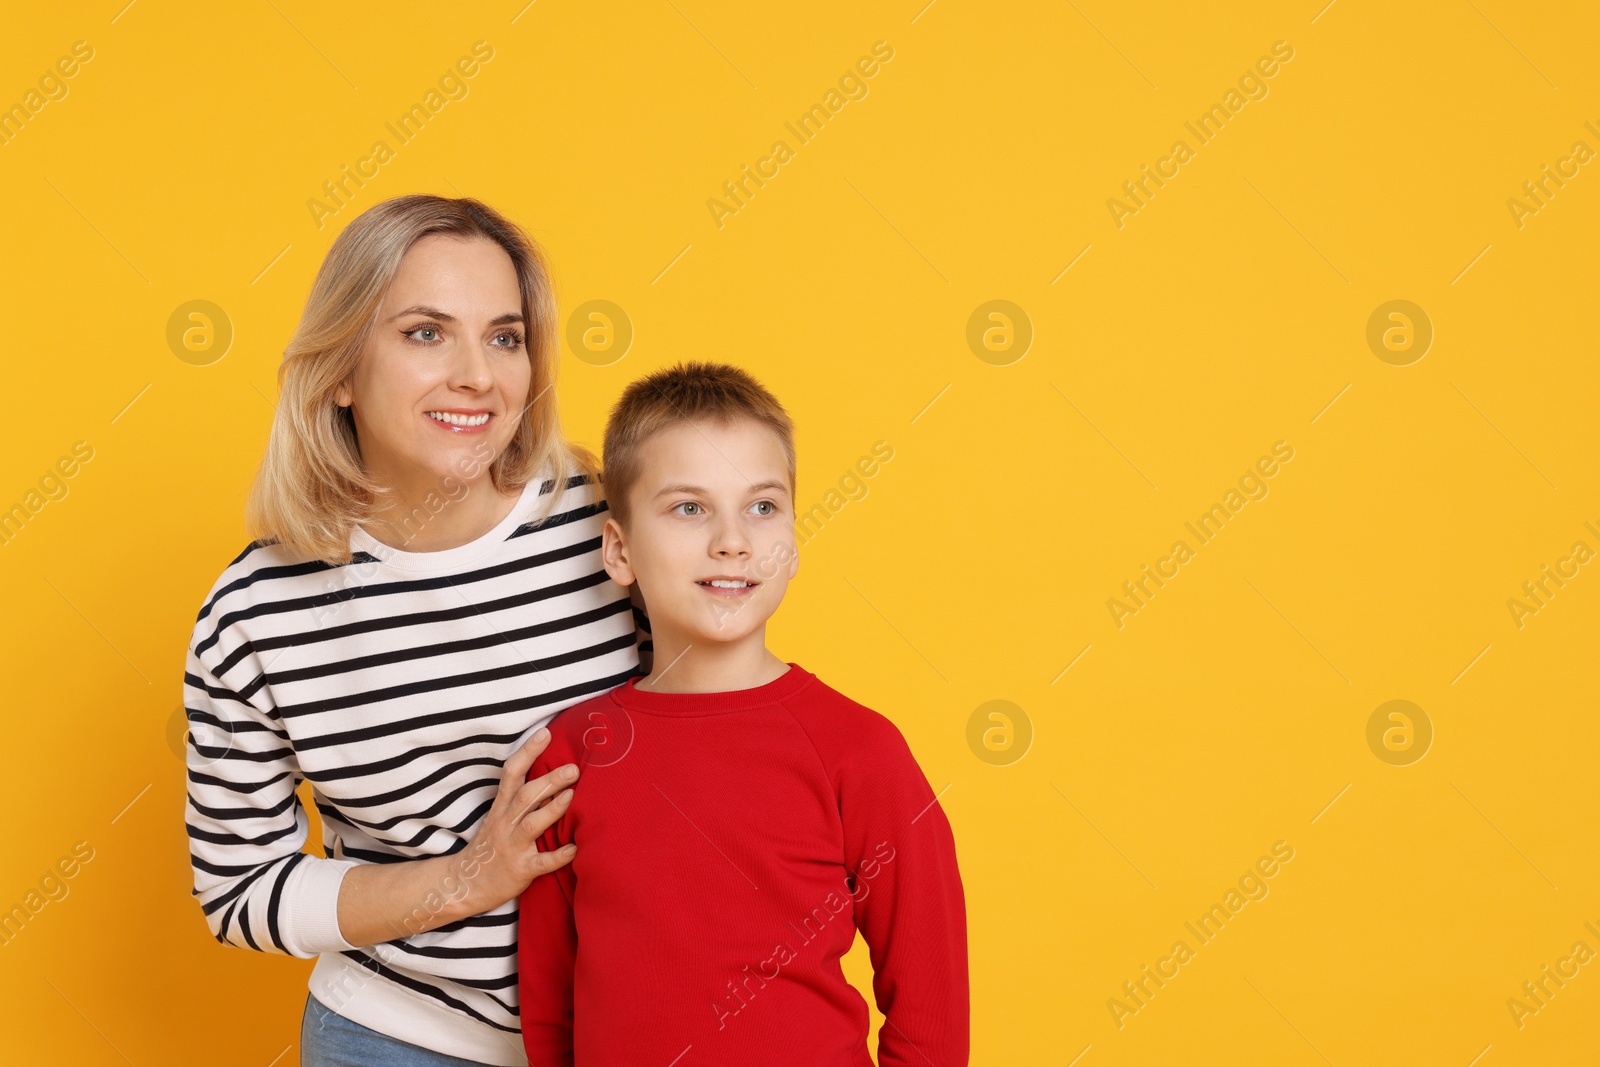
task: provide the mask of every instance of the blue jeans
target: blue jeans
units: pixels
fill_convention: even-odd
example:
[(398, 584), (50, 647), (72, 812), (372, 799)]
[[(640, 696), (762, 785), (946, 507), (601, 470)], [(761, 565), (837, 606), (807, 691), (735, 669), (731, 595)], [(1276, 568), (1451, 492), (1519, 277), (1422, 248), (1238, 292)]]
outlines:
[(339, 1015), (308, 994), (306, 1007), (303, 1015), (300, 1042), (300, 1062), (303, 1067), (484, 1067), (480, 1063), (443, 1054), (387, 1036)]

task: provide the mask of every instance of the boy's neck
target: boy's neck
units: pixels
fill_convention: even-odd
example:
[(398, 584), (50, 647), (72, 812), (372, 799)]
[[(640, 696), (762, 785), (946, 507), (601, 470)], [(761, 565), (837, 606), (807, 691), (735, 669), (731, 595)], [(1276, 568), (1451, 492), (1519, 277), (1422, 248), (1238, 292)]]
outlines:
[(695, 643), (673, 635), (652, 633), (652, 672), (636, 684), (640, 691), (665, 693), (708, 693), (752, 689), (774, 681), (790, 669), (786, 661), (769, 651), (764, 644), (764, 628), (741, 641), (729, 643)]

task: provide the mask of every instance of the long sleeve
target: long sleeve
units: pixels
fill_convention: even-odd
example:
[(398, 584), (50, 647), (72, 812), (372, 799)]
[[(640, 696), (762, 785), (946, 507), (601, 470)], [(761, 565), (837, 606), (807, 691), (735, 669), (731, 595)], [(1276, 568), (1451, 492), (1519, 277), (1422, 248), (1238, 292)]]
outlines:
[(837, 785), (858, 928), (869, 948), (876, 1004), (886, 1019), (879, 1033), (878, 1065), (884, 1067), (967, 1067), (970, 1043), (970, 1003), (964, 894), (950, 824), (899, 730), (889, 720), (876, 715), (842, 760)]
[(302, 851), (308, 836), (309, 822), (295, 790), (302, 777), (290, 739), (275, 718), (216, 679), (190, 645), (183, 690), (190, 733), (186, 744), (187, 783), (185, 818), (190, 847), (193, 889), (213, 936), (222, 944), (303, 958), (354, 947), (342, 937), (337, 920), (337, 899), (342, 878), (355, 861), (314, 856)]
[[(577, 938), (572, 902), (577, 881), (569, 864), (533, 880), (520, 898), (518, 950), (519, 997), (523, 1039), (530, 1067), (570, 1067), (573, 1063), (573, 1009)], [(570, 810), (542, 833), (539, 842), (540, 851), (554, 851), (571, 841)], [(567, 760), (554, 758), (548, 747), (530, 768), (529, 779), (539, 777)]]

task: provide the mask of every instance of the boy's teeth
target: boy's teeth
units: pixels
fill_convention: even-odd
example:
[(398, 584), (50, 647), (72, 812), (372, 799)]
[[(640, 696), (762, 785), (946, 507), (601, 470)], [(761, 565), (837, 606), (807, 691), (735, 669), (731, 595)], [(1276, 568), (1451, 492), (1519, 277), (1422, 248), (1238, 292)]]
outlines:
[(746, 581), (721, 580), (714, 580), (704, 583), (714, 587), (723, 588), (742, 588), (748, 586), (750, 583)]
[(427, 412), (428, 415), (436, 420), (452, 425), (468, 427), (483, 425), (489, 417), (488, 413), (469, 416), (442, 412)]

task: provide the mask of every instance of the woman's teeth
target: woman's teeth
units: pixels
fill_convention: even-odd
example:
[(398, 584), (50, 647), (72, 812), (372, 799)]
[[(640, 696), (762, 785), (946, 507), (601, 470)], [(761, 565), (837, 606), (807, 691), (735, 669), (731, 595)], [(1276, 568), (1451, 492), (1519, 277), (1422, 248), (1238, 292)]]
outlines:
[(441, 412), (426, 412), (428, 416), (438, 421), (456, 426), (471, 427), (483, 425), (489, 418), (489, 412), (476, 415), (463, 415)]

